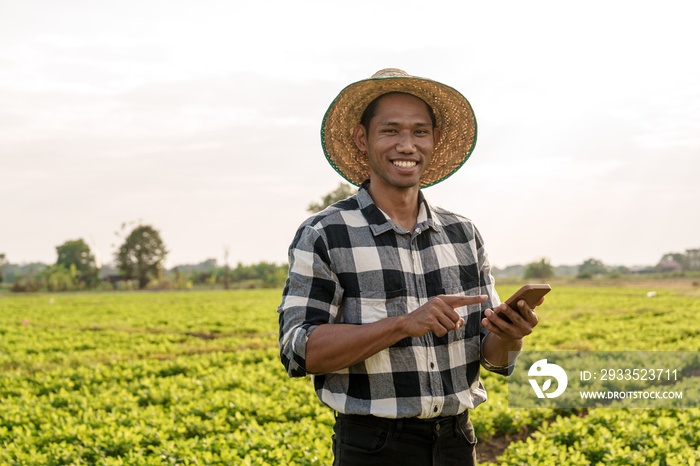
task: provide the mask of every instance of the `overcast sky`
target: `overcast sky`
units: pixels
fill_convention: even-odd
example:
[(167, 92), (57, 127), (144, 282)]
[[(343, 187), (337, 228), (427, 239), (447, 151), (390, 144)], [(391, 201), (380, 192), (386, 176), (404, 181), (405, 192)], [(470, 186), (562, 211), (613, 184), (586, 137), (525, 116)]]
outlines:
[(655, 264), (664, 253), (700, 247), (700, 112), (699, 7), (696, 2), (426, 1), (148, 1), (0, 0), (0, 249), (11, 262), (55, 262), (57, 244), (83, 237), (106, 263), (112, 260), (122, 222), (140, 221), (159, 229), (170, 252), (167, 267), (215, 258), (222, 264), (225, 245), (230, 247), (230, 262), (286, 261), (287, 248), (310, 203), (336, 187), (341, 180), (324, 158), (319, 137), (320, 122), (329, 104), (344, 86), (390, 66), (452, 85), (470, 100), (478, 121), (478, 142), (471, 158), (456, 175), (424, 192), (430, 201), (471, 218), (483, 234), (492, 263), (501, 267), (548, 257), (554, 265), (577, 264), (592, 256), (612, 265)]

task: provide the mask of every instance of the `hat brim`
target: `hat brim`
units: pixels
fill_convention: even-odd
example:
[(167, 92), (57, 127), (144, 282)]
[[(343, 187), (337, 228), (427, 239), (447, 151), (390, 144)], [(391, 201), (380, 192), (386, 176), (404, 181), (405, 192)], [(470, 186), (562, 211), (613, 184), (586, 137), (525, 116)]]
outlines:
[(437, 184), (452, 175), (466, 162), (473, 151), (477, 137), (477, 125), (474, 113), (467, 99), (454, 88), (432, 80), (410, 76), (392, 76), (372, 78), (356, 82), (343, 89), (329, 107), (322, 122), (321, 133), (322, 146), (327, 159), (334, 169), (349, 182), (358, 186), (369, 177), (369, 164), (367, 158), (357, 147), (353, 139), (353, 132), (367, 106), (377, 97), (392, 92), (402, 92), (411, 94), (423, 100), (432, 108), (435, 115), (437, 127), (441, 129), (441, 135), (429, 165), (421, 177), (420, 182), (421, 188)]

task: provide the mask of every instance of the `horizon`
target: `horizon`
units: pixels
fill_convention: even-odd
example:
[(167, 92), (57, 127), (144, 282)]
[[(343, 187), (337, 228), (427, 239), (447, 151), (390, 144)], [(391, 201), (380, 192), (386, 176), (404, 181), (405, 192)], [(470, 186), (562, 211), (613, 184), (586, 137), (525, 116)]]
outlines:
[[(177, 267), (193, 267), (201, 265), (214, 259), (216, 267), (224, 267), (226, 264), (214, 257), (209, 257), (196, 262), (178, 263), (163, 268), (164, 271), (170, 271)], [(604, 266), (611, 268), (625, 267), (632, 270), (636, 269), (654, 267), (661, 261), (662, 256), (655, 263), (643, 264), (612, 264), (601, 261)], [(260, 260), (258, 261), (229, 263), (228, 266), (234, 268), (239, 264), (245, 267), (265, 262), (281, 266), (287, 265), (287, 261), (279, 262)], [(50, 262), (33, 261), (27, 262), (18, 262), (8, 261), (6, 265), (13, 265), (23, 267), (31, 265), (43, 265), (50, 266), (56, 263), (55, 259), (54, 261)], [(527, 263), (513, 263), (502, 266), (491, 264), (492, 268), (500, 270), (505, 270), (512, 267), (523, 267), (533, 262), (548, 258), (542, 257)], [(558, 268), (579, 267), (585, 260), (592, 259), (596, 259), (601, 260), (598, 257), (593, 256), (585, 259), (581, 263), (575, 264), (561, 264), (549, 263), (554, 269)], [(101, 262), (97, 268), (100, 270), (105, 267), (116, 269), (118, 265), (113, 261)]]

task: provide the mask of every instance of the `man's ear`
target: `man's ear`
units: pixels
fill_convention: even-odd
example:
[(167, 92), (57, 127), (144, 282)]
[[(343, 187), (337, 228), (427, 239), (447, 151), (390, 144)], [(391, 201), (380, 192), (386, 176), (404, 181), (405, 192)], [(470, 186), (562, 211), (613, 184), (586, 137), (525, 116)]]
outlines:
[(367, 136), (365, 127), (361, 124), (357, 124), (354, 129), (353, 134), (353, 139), (355, 143), (359, 150), (363, 152), (367, 151)]

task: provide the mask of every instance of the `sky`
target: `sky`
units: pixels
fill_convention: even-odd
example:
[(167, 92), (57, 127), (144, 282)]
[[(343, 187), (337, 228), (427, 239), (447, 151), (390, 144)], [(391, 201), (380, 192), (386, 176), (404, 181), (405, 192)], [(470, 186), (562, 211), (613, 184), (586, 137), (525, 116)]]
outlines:
[(591, 257), (610, 265), (654, 265), (664, 253), (700, 247), (700, 63), (697, 57), (699, 5), (695, 2), (594, 1), (580, 2), (542, 1), (295, 1), (123, 0), (116, 2), (29, 0), (0, 0), (0, 249), (11, 263), (56, 262), (56, 245), (83, 237), (103, 263), (109, 263), (126, 234), (139, 222), (158, 228), (169, 250), (167, 267), (215, 258), (222, 265), (228, 247), (229, 263), (286, 262), (288, 247), (311, 202), (337, 187), (342, 180), (324, 158), (319, 135), (322, 116), (343, 87), (390, 66), (442, 82), (459, 90), (471, 102), (479, 125), (475, 151), (460, 171), (442, 183), (423, 190), (429, 201), (472, 219), (483, 236), (492, 264), (501, 267), (548, 258), (553, 265), (576, 265)]

